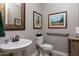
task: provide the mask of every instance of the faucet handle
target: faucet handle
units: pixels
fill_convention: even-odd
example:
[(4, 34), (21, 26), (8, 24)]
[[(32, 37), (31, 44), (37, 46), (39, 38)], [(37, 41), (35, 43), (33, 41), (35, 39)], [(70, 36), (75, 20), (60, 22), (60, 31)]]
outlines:
[(16, 41), (19, 41), (20, 36), (18, 35), (16, 35), (15, 38)]
[(15, 38), (18, 37), (16, 38), (20, 38), (20, 36), (18, 35), (16, 35)]
[(13, 43), (15, 41), (14, 38), (10, 38)]
[(9, 41), (7, 38), (5, 41), (6, 45)]

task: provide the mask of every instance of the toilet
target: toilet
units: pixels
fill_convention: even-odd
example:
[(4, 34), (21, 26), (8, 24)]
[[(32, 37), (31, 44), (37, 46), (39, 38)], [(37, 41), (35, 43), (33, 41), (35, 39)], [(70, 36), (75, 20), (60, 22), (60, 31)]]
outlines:
[(53, 45), (49, 44), (43, 43), (43, 38), (42, 34), (37, 34), (35, 39), (36, 43), (36, 48), (38, 48), (39, 54), (42, 53), (42, 55), (51, 55), (51, 51), (53, 50)]

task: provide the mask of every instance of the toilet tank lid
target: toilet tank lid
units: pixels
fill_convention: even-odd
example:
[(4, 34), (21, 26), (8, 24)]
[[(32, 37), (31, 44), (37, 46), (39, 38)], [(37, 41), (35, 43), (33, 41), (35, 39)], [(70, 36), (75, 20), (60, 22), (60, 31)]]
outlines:
[(42, 36), (42, 34), (36, 34), (36, 37), (38, 37)]

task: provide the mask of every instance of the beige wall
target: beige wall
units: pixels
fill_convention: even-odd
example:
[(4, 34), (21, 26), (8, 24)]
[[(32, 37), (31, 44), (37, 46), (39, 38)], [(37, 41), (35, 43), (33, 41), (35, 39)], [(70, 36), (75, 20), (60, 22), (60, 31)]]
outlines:
[[(78, 17), (79, 10), (78, 12), (79, 8), (78, 10), (78, 4), (72, 3), (73, 4), (68, 3), (70, 4), (66, 3), (56, 3), (50, 4), (52, 3), (48, 4), (50, 3), (46, 4), (43, 4), (43, 8), (42, 6), (43, 10), (43, 26), (44, 34), (45, 40), (44, 38), (45, 42), (52, 44), (53, 46), (54, 44), (54, 49), (64, 52), (68, 52), (68, 38), (62, 37), (53, 36), (49, 36), (48, 37), (47, 32), (56, 33), (69, 33), (70, 35), (74, 35), (75, 33), (75, 27), (78, 26), (78, 22), (79, 18), (78, 20), (79, 15)], [(48, 29), (48, 14), (52, 13), (61, 12), (63, 11), (67, 11), (67, 29)]]

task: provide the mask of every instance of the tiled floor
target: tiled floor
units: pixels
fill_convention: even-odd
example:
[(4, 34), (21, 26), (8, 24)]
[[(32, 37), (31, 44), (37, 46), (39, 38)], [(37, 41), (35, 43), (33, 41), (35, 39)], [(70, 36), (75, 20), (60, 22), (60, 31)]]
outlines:
[[(55, 50), (52, 50), (52, 56), (68, 56), (68, 54), (66, 53)], [(33, 54), (31, 55), (33, 56), (50, 56), (48, 54), (44, 54), (44, 55), (41, 53), (38, 55), (37, 52), (37, 51)]]

